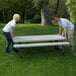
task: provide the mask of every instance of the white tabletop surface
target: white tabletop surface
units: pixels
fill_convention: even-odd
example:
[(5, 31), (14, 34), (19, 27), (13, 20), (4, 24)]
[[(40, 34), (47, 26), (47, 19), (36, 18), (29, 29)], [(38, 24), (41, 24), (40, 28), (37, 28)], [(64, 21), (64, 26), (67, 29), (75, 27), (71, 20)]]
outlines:
[(14, 42), (31, 42), (44, 41), (48, 41), (61, 40), (65, 40), (65, 37), (63, 37), (60, 35), (34, 35), (30, 36), (15, 36), (13, 39)]

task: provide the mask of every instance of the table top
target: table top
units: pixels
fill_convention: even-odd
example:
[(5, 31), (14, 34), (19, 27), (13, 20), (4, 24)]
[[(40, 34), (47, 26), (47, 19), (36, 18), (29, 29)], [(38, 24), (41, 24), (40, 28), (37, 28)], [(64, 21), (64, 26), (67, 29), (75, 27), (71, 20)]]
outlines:
[(60, 35), (34, 35), (30, 36), (15, 36), (13, 39), (14, 42), (31, 42), (44, 41), (48, 41), (61, 40), (65, 40), (65, 37), (63, 37)]

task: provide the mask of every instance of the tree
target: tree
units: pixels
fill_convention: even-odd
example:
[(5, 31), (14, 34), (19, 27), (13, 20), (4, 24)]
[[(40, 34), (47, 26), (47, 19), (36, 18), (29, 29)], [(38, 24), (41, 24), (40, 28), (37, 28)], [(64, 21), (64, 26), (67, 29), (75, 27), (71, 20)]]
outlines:
[[(33, 18), (34, 11), (33, 10), (34, 10), (32, 1), (30, 0), (0, 0), (0, 18), (1, 16), (0, 21), (3, 20), (1, 21), (5, 22), (9, 21), (14, 13), (19, 13), (21, 16), (21, 22), (24, 23), (25, 19), (27, 19), (31, 18), (29, 19)], [(32, 10), (32, 13), (31, 11)], [(31, 13), (30, 14), (30, 12), (31, 12)]]
[(2, 18), (3, 22), (6, 22), (11, 19), (11, 15), (12, 16), (14, 12), (12, 11), (16, 8), (12, 6), (16, 6), (14, 4), (18, 1), (16, 0), (10, 0), (12, 1), (8, 0), (0, 0), (0, 11)]
[(67, 7), (65, 3), (66, 3), (66, 0), (49, 0), (49, 5), (51, 16), (52, 19), (54, 19), (54, 17), (57, 13), (58, 14), (63, 17), (67, 17), (68, 16)]
[(68, 12), (70, 16), (70, 20), (74, 23), (76, 24), (76, 1), (74, 0), (67, 0), (67, 3), (66, 3), (68, 7)]
[(59, 14), (63, 17), (67, 18), (68, 16), (68, 10), (67, 12), (68, 9), (66, 5), (66, 0), (60, 0), (59, 4), (58, 13)]
[[(0, 0), (0, 21), (7, 22), (11, 19), (13, 14), (15, 13), (19, 13), (21, 16), (21, 22), (24, 23), (25, 21), (26, 19), (26, 21), (29, 20), (32, 22), (40, 22), (41, 19), (41, 24), (44, 25), (48, 25), (52, 24), (51, 19), (55, 19), (54, 18), (55, 13), (57, 13), (61, 15), (61, 16), (65, 16), (66, 18), (67, 14), (67, 9), (65, 4), (66, 0), (60, 0), (58, 3), (58, 0)], [(51, 14), (51, 18), (50, 16)]]
[(33, 0), (34, 4), (34, 6), (38, 9), (39, 9), (40, 12), (41, 10), (41, 24), (44, 25), (51, 25), (52, 24), (50, 16), (49, 5), (48, 7), (49, 3), (49, 0)]
[(60, 0), (57, 0), (55, 12), (55, 14), (58, 14), (59, 4)]
[(5, 22), (6, 20), (5, 21), (5, 16), (6, 12), (5, 14), (6, 9), (9, 9), (8, 1), (6, 0), (0, 0), (0, 16), (1, 16), (3, 21)]
[(21, 15), (21, 20), (23, 24), (25, 21), (26, 20), (28, 20), (32, 18), (33, 18), (33, 14), (36, 12), (32, 10), (34, 10), (32, 1), (30, 0), (17, 0), (17, 1), (12, 8), (15, 7), (16, 7), (15, 10), (13, 8), (14, 11), (20, 13)]

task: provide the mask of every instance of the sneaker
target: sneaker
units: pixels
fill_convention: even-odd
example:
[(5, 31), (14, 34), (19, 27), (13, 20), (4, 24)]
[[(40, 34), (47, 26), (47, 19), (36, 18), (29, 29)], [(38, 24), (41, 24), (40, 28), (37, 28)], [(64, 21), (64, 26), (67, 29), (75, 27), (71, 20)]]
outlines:
[(74, 51), (74, 49), (75, 48), (71, 47), (71, 51)]
[(12, 51), (6, 51), (6, 54), (8, 54)]

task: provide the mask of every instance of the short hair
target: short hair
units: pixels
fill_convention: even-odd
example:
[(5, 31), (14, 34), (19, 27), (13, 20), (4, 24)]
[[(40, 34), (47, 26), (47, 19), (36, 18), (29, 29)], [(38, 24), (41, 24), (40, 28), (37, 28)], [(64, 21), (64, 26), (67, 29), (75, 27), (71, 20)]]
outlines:
[(60, 15), (55, 15), (55, 17), (60, 18)]
[(18, 14), (14, 14), (13, 17), (13, 19), (17, 19), (16, 20), (20, 18), (20, 15)]

